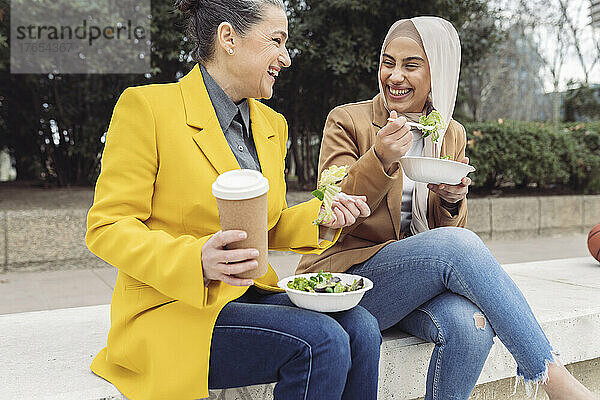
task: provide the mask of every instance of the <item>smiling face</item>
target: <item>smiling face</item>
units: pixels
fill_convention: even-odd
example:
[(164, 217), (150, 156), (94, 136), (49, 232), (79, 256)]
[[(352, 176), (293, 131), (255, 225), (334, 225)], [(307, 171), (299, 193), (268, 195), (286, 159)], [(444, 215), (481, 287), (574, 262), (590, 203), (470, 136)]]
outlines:
[(431, 82), (429, 65), (426, 54), (420, 45), (410, 38), (400, 37), (389, 42), (384, 52), (379, 72), (379, 77), (389, 109), (399, 112), (421, 112), (424, 106), (431, 89)]
[(277, 6), (265, 5), (262, 20), (252, 27), (244, 37), (240, 37), (236, 44), (234, 58), (230, 71), (238, 85), (237, 92), (241, 98), (271, 98), (273, 93), (273, 85), (282, 67), (290, 67), (291, 61), (285, 45), (288, 37), (288, 23), (285, 11)]

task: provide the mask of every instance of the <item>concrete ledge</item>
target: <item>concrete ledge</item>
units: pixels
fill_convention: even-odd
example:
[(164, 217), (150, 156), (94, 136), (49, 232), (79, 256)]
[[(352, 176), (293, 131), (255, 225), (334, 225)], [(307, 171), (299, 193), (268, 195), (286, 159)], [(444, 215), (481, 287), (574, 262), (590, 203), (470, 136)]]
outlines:
[(584, 207), (583, 197), (567, 196), (550, 196), (546, 197), (540, 197), (540, 234), (544, 235), (564, 232), (566, 233), (581, 232), (583, 223), (583, 205)]
[(31, 262), (12, 263), (7, 265), (5, 271), (8, 272), (30, 272), (47, 271), (68, 270), (89, 269), (104, 268), (112, 266), (91, 253), (90, 253), (84, 257), (56, 259)]
[(600, 195), (589, 195), (587, 196), (583, 196), (584, 208), (584, 231), (586, 232), (590, 230), (594, 226), (600, 222)]
[(492, 227), (492, 238), (501, 237), (501, 238), (508, 237), (513, 238), (516, 236), (533, 236), (539, 234), (540, 224), (540, 214), (539, 199), (534, 197), (525, 197), (521, 198), (497, 198), (491, 199)]
[[(109, 305), (103, 305), (56, 310), (0, 315), (0, 329), (3, 339), (0, 363), (8, 371), (0, 375), (0, 398), (19, 399), (103, 400), (108, 399), (120, 400), (125, 399), (114, 386), (91, 373), (89, 365), (93, 357), (105, 345), (109, 326)], [(580, 363), (593, 381), (600, 381), (600, 370), (594, 368), (600, 357), (600, 265), (590, 257), (506, 265), (504, 267), (524, 293), (555, 349), (561, 351), (561, 359), (564, 364)], [(380, 366), (380, 400), (417, 398), (424, 395), (425, 376), (433, 345), (398, 331), (385, 333)], [(515, 376), (516, 364), (501, 342), (496, 341), (475, 389), (479, 399), (501, 398), (490, 394), (503, 385), (502, 381)], [(222, 400), (244, 399), (267, 400), (272, 399), (272, 384), (215, 392), (210, 398)], [(593, 387), (599, 395), (600, 386)]]
[(487, 198), (483, 198), (479, 199), (468, 199), (468, 207), (467, 228), (479, 234), (484, 240), (491, 238), (492, 226), (491, 199)]
[(34, 262), (88, 257), (90, 254), (84, 243), (86, 210), (73, 210), (56, 209), (48, 210), (6, 211), (7, 249), (7, 264)]

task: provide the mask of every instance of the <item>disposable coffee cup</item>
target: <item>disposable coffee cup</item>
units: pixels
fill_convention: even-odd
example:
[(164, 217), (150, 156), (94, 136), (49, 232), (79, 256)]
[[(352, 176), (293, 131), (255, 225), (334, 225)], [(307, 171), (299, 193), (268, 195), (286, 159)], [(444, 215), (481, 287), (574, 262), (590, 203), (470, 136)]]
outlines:
[(267, 197), (269, 186), (268, 180), (258, 171), (246, 169), (228, 171), (218, 176), (216, 180), (212, 185), (212, 192), (216, 199), (218, 207), (221, 229), (222, 231), (231, 230), (244, 230), (247, 234), (247, 238), (227, 245), (227, 249), (253, 248), (259, 250), (258, 265), (255, 269), (238, 274), (237, 277), (249, 279), (256, 279), (265, 275), (268, 269)]

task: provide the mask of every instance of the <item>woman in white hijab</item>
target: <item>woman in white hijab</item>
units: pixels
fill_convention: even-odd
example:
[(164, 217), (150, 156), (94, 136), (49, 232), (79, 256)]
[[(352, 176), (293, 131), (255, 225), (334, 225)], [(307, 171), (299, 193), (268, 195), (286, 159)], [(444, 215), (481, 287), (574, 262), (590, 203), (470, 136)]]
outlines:
[[(592, 399), (591, 393), (569, 374), (560, 362), (522, 294), (477, 235), (466, 229), (467, 202), (466, 195), (471, 181), (467, 176), (457, 185), (427, 185), (413, 182), (404, 175), (398, 160), (403, 155), (447, 156), (456, 161), (468, 163), (465, 153), (466, 137), (464, 127), (452, 119), (458, 84), (460, 61), (460, 40), (452, 24), (438, 17), (418, 17), (396, 22), (389, 30), (382, 47), (378, 77), (380, 93), (371, 100), (336, 107), (328, 116), (324, 131), (319, 163), (319, 172), (333, 165), (349, 165), (349, 173), (342, 183), (342, 192), (365, 194), (372, 213), (368, 218), (359, 218), (343, 231), (337, 243), (320, 255), (304, 255), (296, 272), (306, 272), (323, 270), (354, 273), (370, 278), (374, 283), (374, 289), (366, 293), (360, 304), (376, 316), (381, 330), (395, 326), (435, 344), (428, 371), (425, 399), (467, 399), (473, 391), (496, 334), (518, 362), (517, 375), (525, 381), (528, 394), (542, 385), (551, 399)], [(414, 121), (434, 109), (441, 113), (446, 123), (441, 133), (440, 146), (435, 146), (430, 136), (424, 139), (418, 130), (410, 131), (405, 121)]]

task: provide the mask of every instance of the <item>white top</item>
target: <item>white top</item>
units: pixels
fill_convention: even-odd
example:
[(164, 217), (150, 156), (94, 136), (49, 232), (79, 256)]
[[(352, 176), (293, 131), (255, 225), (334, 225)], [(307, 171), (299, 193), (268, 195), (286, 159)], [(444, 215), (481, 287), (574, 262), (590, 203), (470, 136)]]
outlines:
[[(410, 226), (412, 219), (412, 206), (413, 194), (416, 183), (405, 175), (403, 170), (403, 187), (401, 209), (401, 231), (406, 232), (410, 231)], [(413, 129), (411, 131), (413, 134), (412, 146), (406, 154), (406, 156), (421, 156), (423, 151), (424, 143), (420, 130)]]

